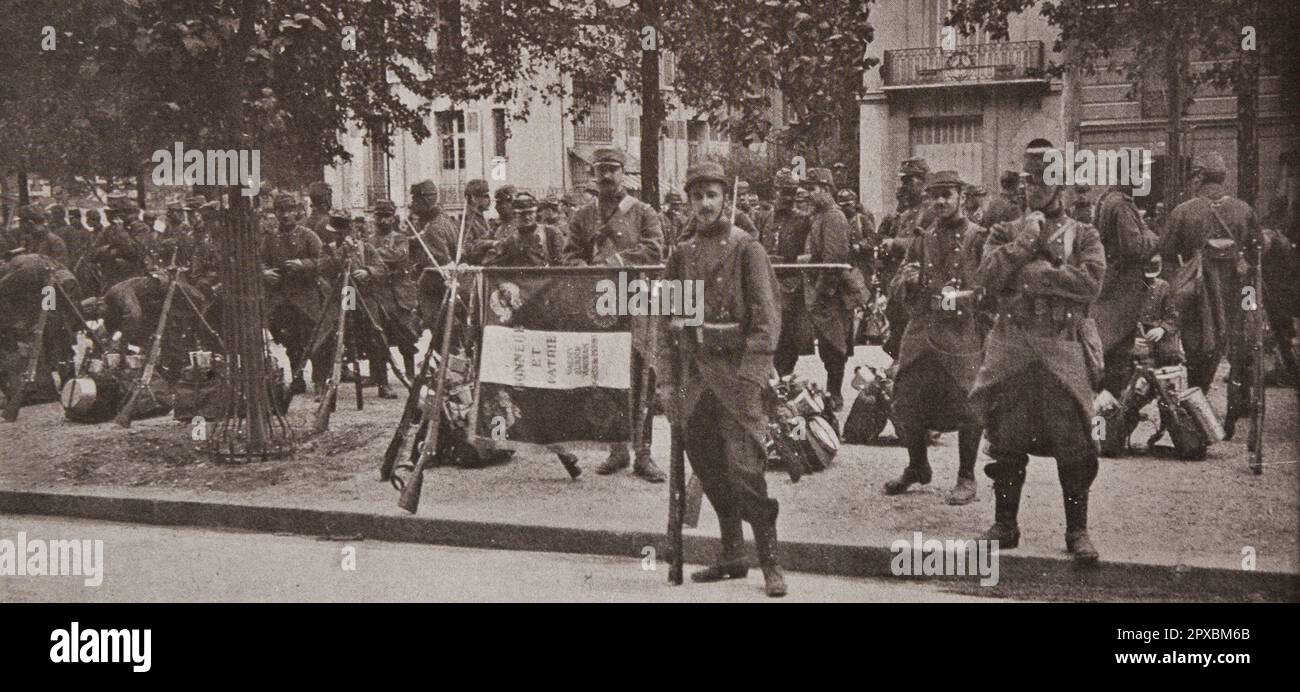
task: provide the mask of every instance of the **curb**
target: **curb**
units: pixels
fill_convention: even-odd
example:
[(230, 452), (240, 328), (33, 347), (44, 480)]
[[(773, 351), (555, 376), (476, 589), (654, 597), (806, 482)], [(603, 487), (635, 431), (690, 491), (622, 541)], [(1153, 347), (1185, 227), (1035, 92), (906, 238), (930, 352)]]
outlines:
[[(656, 533), (481, 522), (318, 509), (235, 504), (200, 501), (93, 496), (33, 491), (0, 490), (0, 514), (55, 516), (153, 525), (229, 529), (317, 536), (358, 536), (365, 539), (462, 547), (600, 555), (642, 560), (644, 547), (653, 546), (659, 556), (668, 554), (664, 533)], [(977, 577), (896, 577), (889, 568), (893, 553), (885, 546), (854, 545), (788, 541), (781, 543), (782, 566), (791, 571), (847, 577), (936, 580), (951, 584), (956, 591), (993, 597), (1042, 588), (1056, 589), (1039, 595), (1050, 600), (1104, 600), (1117, 594), (1160, 601), (1189, 600), (1300, 601), (1300, 574), (1104, 561), (1098, 568), (1079, 569), (1068, 559), (1000, 553), (998, 585), (980, 588)], [(682, 541), (687, 564), (708, 564), (721, 546), (717, 538), (686, 535)]]

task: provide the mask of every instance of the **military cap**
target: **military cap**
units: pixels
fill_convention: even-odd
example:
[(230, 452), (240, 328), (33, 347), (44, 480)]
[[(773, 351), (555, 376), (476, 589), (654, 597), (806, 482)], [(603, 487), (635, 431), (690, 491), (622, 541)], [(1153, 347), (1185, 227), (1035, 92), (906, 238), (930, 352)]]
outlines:
[(517, 191), (517, 189), (512, 185), (504, 185), (496, 190), (494, 197), (495, 201), (502, 203), (512, 201)]
[(582, 202), (576, 193), (566, 193), (561, 199), (563, 203), (569, 206), (576, 207), (581, 206)]
[(1197, 155), (1193, 164), (1192, 169), (1193, 173), (1200, 172), (1226, 174), (1227, 167), (1223, 156), (1217, 152), (1212, 151)]
[(621, 166), (626, 166), (626, 154), (621, 148), (615, 147), (599, 147), (594, 150), (592, 158), (592, 165), (597, 166), (602, 164), (615, 163)]
[(358, 213), (352, 216), (351, 221), (354, 224), (358, 224), (364, 226), (366, 222), (364, 215)]
[(1011, 187), (1019, 183), (1020, 176), (1020, 172), (1008, 170), (1004, 170), (1000, 176), (1000, 183), (1003, 188)]
[(486, 180), (480, 179), (472, 179), (466, 183), (465, 192), (466, 197), (489, 194), (489, 186)]
[(819, 184), (830, 188), (834, 188), (833, 176), (829, 168), (813, 168), (808, 170), (807, 178), (803, 182), (806, 184)]
[(310, 184), (308, 188), (308, 195), (312, 198), (331, 195), (332, 191), (331, 187), (324, 181), (317, 181)]
[(538, 203), (540, 208), (558, 209), (561, 200), (555, 195), (549, 195)]
[(425, 196), (432, 196), (436, 198), (438, 195), (438, 188), (434, 181), (426, 179), (415, 184), (410, 187), (410, 194), (412, 197)]
[(345, 227), (350, 223), (351, 218), (347, 212), (342, 210), (332, 210), (328, 216), (328, 221), (330, 225), (338, 227)]
[(671, 191), (666, 194), (665, 199), (665, 204), (680, 203), (683, 201), (682, 197), (676, 191)]
[(737, 188), (738, 194), (747, 194), (750, 190), (750, 186), (748, 182), (742, 179), (737, 182)]
[(966, 184), (964, 192), (971, 197), (983, 197), (987, 196), (987, 191), (983, 186), (971, 184)]
[(836, 195), (836, 201), (838, 205), (843, 205), (856, 203), (857, 197), (853, 191), (846, 188), (839, 191)]
[(512, 204), (514, 211), (521, 212), (536, 211), (538, 206), (536, 198), (525, 190), (524, 192), (518, 192), (512, 199)]
[(929, 165), (923, 157), (912, 157), (901, 162), (899, 172), (899, 177), (908, 176), (914, 176), (923, 177), (929, 175)]
[(718, 182), (728, 188), (731, 181), (725, 176), (723, 168), (718, 162), (704, 161), (688, 168), (685, 188), (688, 193), (694, 185), (706, 182)]
[(778, 187), (790, 187), (795, 186), (797, 182), (790, 168), (782, 168), (777, 171), (774, 180), (774, 184)]
[(396, 207), (394, 201), (387, 199), (381, 199), (376, 201), (373, 208), (373, 212), (377, 215), (383, 214), (386, 215), (392, 215), (396, 213)]
[(35, 222), (45, 221), (49, 218), (46, 210), (35, 204), (27, 204), (20, 208), (19, 213), (20, 220), (32, 221)]
[(956, 187), (960, 190), (964, 188), (965, 184), (960, 178), (959, 174), (956, 171), (946, 170), (932, 173), (927, 178), (925, 186), (927, 190), (932, 188), (941, 187)]
[(274, 203), (274, 211), (293, 210), (298, 208), (299, 204), (298, 199), (287, 193), (282, 193), (276, 196)]

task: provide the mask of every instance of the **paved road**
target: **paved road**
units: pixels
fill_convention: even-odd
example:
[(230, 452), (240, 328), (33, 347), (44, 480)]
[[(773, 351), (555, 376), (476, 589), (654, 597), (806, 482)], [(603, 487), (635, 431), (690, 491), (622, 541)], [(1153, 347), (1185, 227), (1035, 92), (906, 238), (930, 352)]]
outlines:
[[(26, 533), (26, 540), (85, 539), (103, 541), (103, 584), (90, 588), (77, 576), (0, 576), (0, 602), (160, 602), (183, 601), (226, 602), (286, 601), (427, 602), (537, 601), (586, 602), (735, 602), (768, 601), (761, 592), (762, 576), (754, 569), (747, 580), (708, 585), (668, 586), (665, 562), (652, 571), (644, 569), (642, 560), (552, 553), (473, 549), (370, 541), (322, 540), (309, 537), (159, 527), (36, 517), (0, 516), (0, 540), (17, 541), (19, 531)], [(783, 601), (894, 602), (993, 600), (947, 593), (933, 584), (787, 574), (791, 595)], [(347, 551), (353, 551), (354, 563), (345, 565)]]

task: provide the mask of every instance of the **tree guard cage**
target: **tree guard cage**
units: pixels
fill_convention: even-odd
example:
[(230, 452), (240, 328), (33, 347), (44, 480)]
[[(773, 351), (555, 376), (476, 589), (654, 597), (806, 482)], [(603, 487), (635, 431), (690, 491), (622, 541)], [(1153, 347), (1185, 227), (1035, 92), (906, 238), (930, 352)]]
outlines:
[(230, 206), (223, 210), (222, 232), (216, 236), (221, 259), (222, 305), (222, 332), (227, 350), (224, 380), (225, 394), (225, 414), (208, 436), (207, 451), (214, 461), (241, 462), (279, 458), (293, 454), (295, 442), (294, 434), (283, 415), (271, 403), (269, 393), (276, 367), (267, 346), (263, 327), (266, 317), (263, 293), (258, 229), (250, 199), (233, 190), (228, 197)]

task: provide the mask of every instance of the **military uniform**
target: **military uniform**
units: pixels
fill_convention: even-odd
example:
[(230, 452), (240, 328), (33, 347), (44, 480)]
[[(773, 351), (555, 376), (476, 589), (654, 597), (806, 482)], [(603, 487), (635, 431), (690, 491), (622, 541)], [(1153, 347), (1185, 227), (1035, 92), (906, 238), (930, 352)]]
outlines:
[[(300, 388), (303, 359), (316, 324), (322, 317), (328, 290), (319, 275), (319, 263), (324, 245), (316, 234), (304, 226), (294, 223), (263, 235), (260, 256), (268, 278), (267, 316), (272, 337), (286, 348), (295, 381), (295, 388)], [(313, 382), (323, 384), (328, 375), (325, 368), (318, 367), (323, 361), (314, 359)], [(275, 203), (276, 210), (297, 208), (296, 200), (283, 194)], [(296, 268), (288, 263), (296, 260), (302, 265)]]
[[(900, 180), (899, 205), (896, 213), (883, 220), (880, 227), (877, 255), (880, 259), (878, 268), (881, 286), (890, 286), (912, 238), (934, 223), (935, 218), (930, 206), (919, 197), (911, 197), (908, 180), (918, 179), (923, 181), (929, 174), (928, 165), (924, 158), (915, 157), (902, 161), (898, 175)], [(881, 347), (890, 356), (896, 359), (899, 355), (902, 335), (905, 331), (908, 318), (907, 309), (897, 301), (891, 299), (886, 304), (885, 315), (890, 327), (889, 337)]]
[(122, 193), (109, 194), (110, 224), (96, 238), (94, 257), (100, 268), (101, 284), (106, 287), (110, 287), (128, 278), (145, 274), (147, 270), (146, 249), (140, 240), (128, 230), (129, 219), (137, 210), (134, 204)]
[(319, 236), (325, 233), (330, 222), (330, 213), (332, 205), (332, 189), (328, 184), (322, 181), (316, 181), (308, 186), (308, 196), (311, 201), (311, 212), (304, 222), (305, 226)]
[(984, 226), (991, 228), (994, 224), (1011, 222), (1020, 218), (1022, 214), (1020, 199), (1004, 190), (989, 202), (983, 213)]
[(1159, 240), (1143, 223), (1130, 196), (1122, 190), (1113, 188), (1100, 198), (1097, 228), (1106, 254), (1106, 274), (1100, 295), (1092, 306), (1091, 313), (1096, 321), (1105, 355), (1106, 372), (1102, 387), (1116, 397), (1120, 396), (1132, 374), (1132, 351), (1138, 319), (1146, 292), (1143, 269), (1147, 261), (1156, 251)]
[[(158, 323), (171, 279), (165, 276), (146, 275), (129, 278), (109, 288), (102, 299), (95, 299), (96, 303), (102, 302), (102, 306), (87, 311), (87, 319), (97, 314), (103, 318), (105, 331), (109, 334), (120, 331), (124, 342), (145, 351), (149, 348)], [(205, 332), (200, 333), (191, 301), (197, 309), (203, 310), (204, 298), (197, 289), (182, 281), (177, 285), (176, 293), (184, 293), (188, 299), (174, 294), (158, 366), (171, 377), (179, 377), (181, 370), (188, 364), (188, 353), (197, 341), (212, 347)]]
[[(675, 349), (683, 349), (686, 372), (677, 373), (673, 410), (683, 428), (686, 455), (718, 516), (722, 537), (722, 552), (717, 565), (692, 575), (695, 581), (711, 581), (744, 576), (742, 519), (752, 525), (769, 595), (784, 595), (785, 586), (776, 557), (776, 520), (780, 505), (768, 495), (764, 475), (766, 460), (767, 418), (764, 407), (764, 393), (781, 323), (771, 266), (759, 240), (729, 225), (724, 214), (718, 221), (702, 228), (669, 259), (666, 280), (703, 281), (712, 289), (704, 292), (704, 327), (677, 332)], [(702, 182), (727, 184), (719, 164), (707, 163), (691, 169), (687, 189)]]
[[(845, 285), (840, 271), (819, 271), (804, 274), (804, 300), (808, 317), (816, 335), (819, 355), (827, 372), (826, 390), (838, 402), (841, 396), (845, 363), (853, 351), (852, 335), (854, 299)], [(836, 207), (829, 191), (820, 190), (813, 193), (814, 214), (808, 220), (808, 235), (803, 254), (808, 255), (809, 263), (849, 263), (849, 225), (842, 212)]]
[[(615, 266), (656, 265), (662, 261), (664, 237), (659, 216), (653, 207), (620, 190), (617, 201), (601, 199), (578, 210), (571, 219), (561, 262), (568, 266), (603, 265)], [(632, 326), (632, 353), (633, 411), (648, 408), (636, 405), (643, 397), (653, 396), (655, 375), (653, 370), (655, 345), (651, 340), (647, 321), (634, 318)], [(666, 479), (650, 458), (649, 435), (643, 437), (633, 469), (636, 474), (652, 482), (661, 482)], [(615, 166), (621, 171), (627, 155), (619, 149), (602, 147), (593, 152), (593, 165), (597, 167), (599, 175), (615, 175), (610, 172)], [(625, 447), (617, 445), (610, 449), (610, 457), (596, 471), (603, 476), (629, 466), (629, 455)], [(643, 392), (640, 385), (642, 370), (650, 367), (650, 387)]]
[(1143, 336), (1158, 327), (1165, 332), (1161, 339), (1151, 344), (1153, 363), (1158, 367), (1181, 364), (1185, 359), (1179, 334), (1180, 330), (1180, 311), (1179, 302), (1170, 290), (1170, 284), (1157, 276), (1148, 277), (1149, 286), (1139, 319)]
[[(959, 467), (957, 485), (948, 495), (949, 504), (966, 504), (975, 497), (974, 471), (981, 431), (980, 421), (967, 402), (982, 361), (984, 332), (978, 316), (982, 294), (978, 274), (982, 239), (981, 228), (958, 210), (955, 216), (939, 220), (910, 241), (901, 271), (895, 278), (895, 299), (901, 301), (911, 315), (901, 339), (891, 416), (900, 439), (909, 451), (909, 464), (901, 478), (886, 485), (886, 493), (895, 494), (905, 491), (911, 483), (928, 483), (932, 475), (927, 456), (928, 431), (959, 431)], [(933, 174), (927, 188), (962, 188), (962, 184), (956, 172), (943, 171)]]
[[(804, 297), (804, 277), (799, 273), (792, 272), (779, 277), (780, 302), (782, 313), (778, 343), (773, 361), (778, 373), (783, 377), (792, 373), (799, 357), (812, 354), (814, 334)], [(776, 263), (795, 263), (806, 246), (810, 225), (808, 217), (797, 212), (793, 208), (782, 205), (776, 208), (767, 226), (760, 235)]]
[[(44, 297), (42, 291), (46, 285), (57, 284), (74, 301), (80, 292), (76, 280), (69, 270), (48, 256), (34, 253), (23, 253), (6, 262), (0, 262), (0, 385), (6, 396), (12, 396), (16, 390), (15, 380), (24, 375), (30, 350), (34, 345), (31, 341), (32, 331), (38, 319)], [(49, 373), (60, 362), (72, 362), (75, 357), (72, 333), (81, 326), (73, 323), (70, 312), (61, 308), (54, 311), (45, 328), (37, 378), (40, 400), (57, 399), (57, 392), (45, 384), (51, 382)], [(61, 317), (66, 321), (66, 328), (55, 321)]]
[[(1105, 252), (1097, 230), (1067, 217), (1058, 204), (1040, 228), (1033, 217), (994, 226), (986, 242), (977, 281), (997, 303), (997, 318), (985, 344), (985, 355), (971, 395), (972, 406), (983, 419), (989, 444), (987, 454), (995, 460), (984, 471), (993, 479), (996, 504), (994, 525), (982, 538), (999, 541), (1003, 550), (1018, 545), (1017, 513), (1029, 455), (1055, 456), (1065, 502), (1067, 547), (1081, 559), (1096, 560), (1097, 554), (1086, 534), (1088, 492), (1098, 470), (1097, 452), (1092, 439), (1093, 398), (1080, 323), (1100, 292), (1106, 267)], [(1026, 154), (1026, 170), (1042, 175), (1042, 151), (1032, 150)]]

